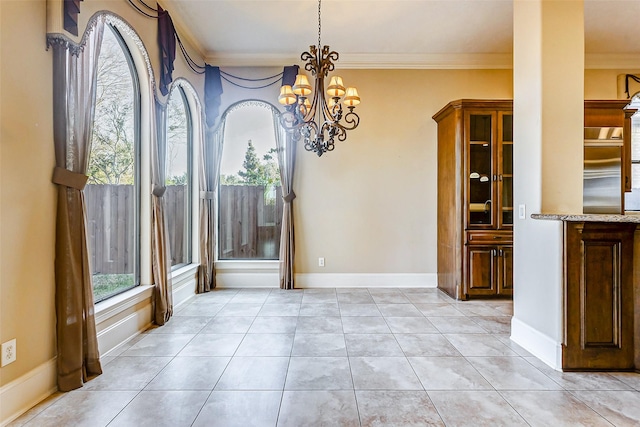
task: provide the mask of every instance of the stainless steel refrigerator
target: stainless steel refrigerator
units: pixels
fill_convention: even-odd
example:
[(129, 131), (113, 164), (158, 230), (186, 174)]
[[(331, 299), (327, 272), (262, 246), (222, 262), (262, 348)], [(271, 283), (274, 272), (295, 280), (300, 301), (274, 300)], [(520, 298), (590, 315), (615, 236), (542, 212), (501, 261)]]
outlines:
[(622, 192), (622, 165), (623, 127), (586, 127), (584, 131), (584, 164), (583, 187), (583, 212), (597, 214), (623, 214)]

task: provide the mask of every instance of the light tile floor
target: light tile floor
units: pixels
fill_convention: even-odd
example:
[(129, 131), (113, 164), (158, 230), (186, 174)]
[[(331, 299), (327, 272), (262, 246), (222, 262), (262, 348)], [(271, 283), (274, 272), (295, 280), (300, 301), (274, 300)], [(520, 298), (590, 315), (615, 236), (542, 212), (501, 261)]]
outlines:
[(289, 291), (257, 289), (219, 290), (196, 297), (194, 301), (179, 309), (165, 327), (151, 329), (122, 346), (117, 353), (103, 358), (104, 373), (77, 391), (56, 394), (23, 415), (11, 425), (44, 426), (384, 426), (635, 426), (640, 425), (640, 374), (630, 373), (563, 373), (555, 371), (510, 341), (511, 301), (455, 301), (434, 289), (370, 289), (314, 289)]

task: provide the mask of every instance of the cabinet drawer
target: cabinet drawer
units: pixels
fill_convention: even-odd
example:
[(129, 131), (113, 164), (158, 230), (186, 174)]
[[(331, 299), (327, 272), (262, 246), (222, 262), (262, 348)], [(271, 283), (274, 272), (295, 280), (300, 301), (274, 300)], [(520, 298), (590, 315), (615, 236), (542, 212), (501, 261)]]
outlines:
[(467, 238), (466, 245), (485, 244), (512, 244), (513, 239), (513, 235), (512, 231), (467, 231)]

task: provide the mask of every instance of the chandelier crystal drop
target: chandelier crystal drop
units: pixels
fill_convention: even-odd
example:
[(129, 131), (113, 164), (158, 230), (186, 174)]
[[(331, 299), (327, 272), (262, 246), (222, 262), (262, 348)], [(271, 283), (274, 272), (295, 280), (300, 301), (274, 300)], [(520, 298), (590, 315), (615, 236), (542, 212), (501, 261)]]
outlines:
[[(305, 150), (315, 152), (319, 157), (328, 151), (333, 151), (335, 147), (335, 140), (346, 141), (347, 131), (355, 129), (359, 125), (360, 119), (353, 109), (360, 103), (360, 98), (355, 87), (345, 87), (341, 77), (332, 76), (325, 93), (324, 81), (335, 68), (334, 62), (340, 57), (338, 53), (330, 50), (329, 46), (321, 44), (321, 0), (318, 0), (318, 46), (311, 45), (308, 52), (302, 53), (301, 58), (305, 63), (304, 69), (312, 74), (315, 79), (315, 92), (305, 74), (297, 74), (294, 86), (282, 85), (278, 100), (280, 104), (287, 106), (286, 111), (282, 116), (281, 121), (284, 128), (303, 138)], [(348, 111), (344, 113), (343, 104)]]

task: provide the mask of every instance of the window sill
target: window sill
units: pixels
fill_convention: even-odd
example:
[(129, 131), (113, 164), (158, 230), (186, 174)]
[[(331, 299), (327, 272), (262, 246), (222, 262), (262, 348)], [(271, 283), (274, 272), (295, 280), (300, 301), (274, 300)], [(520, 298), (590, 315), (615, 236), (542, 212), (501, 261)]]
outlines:
[(182, 282), (186, 280), (194, 279), (198, 269), (199, 264), (193, 263), (192, 264), (188, 264), (171, 271), (171, 278), (173, 283), (176, 284)]
[[(95, 317), (96, 325), (111, 318), (143, 301), (152, 298), (154, 285), (141, 285), (122, 293), (95, 304)], [(176, 285), (180, 283), (194, 278), (199, 264), (189, 264), (172, 271), (171, 274), (173, 285)]]
[(95, 321), (97, 325), (115, 316), (133, 306), (152, 297), (154, 285), (139, 285), (132, 289), (121, 294), (117, 295), (99, 303), (95, 304)]

